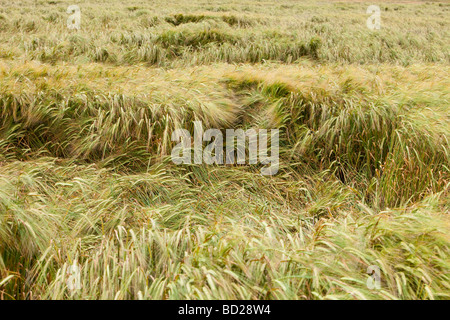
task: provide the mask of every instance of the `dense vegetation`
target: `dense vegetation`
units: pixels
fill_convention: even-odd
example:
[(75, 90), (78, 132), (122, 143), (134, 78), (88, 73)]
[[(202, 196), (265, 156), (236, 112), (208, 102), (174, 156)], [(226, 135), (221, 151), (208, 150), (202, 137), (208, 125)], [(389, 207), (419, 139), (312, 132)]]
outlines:
[[(382, 30), (370, 31), (366, 26), (368, 2), (266, 1), (117, 1), (76, 1), (82, 12), (81, 31), (70, 31), (66, 26), (68, 1), (25, 0), (19, 3), (0, 0), (0, 299), (450, 299), (450, 173), (449, 168), (450, 100), (449, 2), (441, 1), (382, 2)], [(191, 129), (194, 120), (201, 120), (206, 128), (280, 128), (280, 171), (275, 177), (261, 177), (258, 165), (175, 165), (170, 161), (171, 133), (177, 128)], [(68, 290), (67, 271), (74, 262), (81, 270), (81, 290)], [(367, 288), (367, 267), (374, 265), (381, 269), (381, 290)]]

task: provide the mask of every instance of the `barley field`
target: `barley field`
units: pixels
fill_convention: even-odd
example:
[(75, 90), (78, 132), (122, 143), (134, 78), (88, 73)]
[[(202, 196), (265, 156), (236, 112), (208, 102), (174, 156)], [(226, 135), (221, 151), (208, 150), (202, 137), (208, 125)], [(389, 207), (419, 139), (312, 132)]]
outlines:
[[(90, 299), (450, 299), (450, 1), (419, 1), (169, 0), (52, 0), (0, 0), (0, 300)], [(174, 164), (170, 157), (174, 143), (170, 136), (178, 127), (193, 131), (193, 121), (201, 121), (206, 129), (280, 129), (279, 172), (272, 176), (261, 176), (259, 164), (230, 165)], [(380, 6), (381, 28), (373, 31), (366, 25), (368, 5)], [(80, 29), (68, 29), (69, 5), (78, 5), (81, 11)], [(368, 286), (372, 267), (379, 268), (379, 287)], [(78, 281), (76, 289), (70, 281), (75, 267)]]

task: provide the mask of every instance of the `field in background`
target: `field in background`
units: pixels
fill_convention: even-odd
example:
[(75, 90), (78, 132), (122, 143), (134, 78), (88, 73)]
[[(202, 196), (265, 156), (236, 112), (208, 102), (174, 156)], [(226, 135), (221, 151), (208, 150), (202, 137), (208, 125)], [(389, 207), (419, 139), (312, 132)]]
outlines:
[[(119, 1), (0, 1), (0, 299), (450, 299), (450, 149), (450, 72), (449, 1), (364, 2), (360, 1)], [(192, 129), (194, 120), (201, 120), (206, 128), (280, 128), (280, 171), (275, 177), (262, 177), (259, 165), (175, 165), (170, 161), (171, 133), (178, 128)], [(373, 31), (366, 27), (366, 8), (373, 3), (381, 7), (381, 30)], [(66, 28), (67, 6), (74, 4), (81, 8), (81, 30), (73, 31)], [(381, 288), (373, 290), (367, 286), (368, 266), (380, 267)], [(80, 270), (80, 289), (70, 291), (68, 270), (75, 264)]]

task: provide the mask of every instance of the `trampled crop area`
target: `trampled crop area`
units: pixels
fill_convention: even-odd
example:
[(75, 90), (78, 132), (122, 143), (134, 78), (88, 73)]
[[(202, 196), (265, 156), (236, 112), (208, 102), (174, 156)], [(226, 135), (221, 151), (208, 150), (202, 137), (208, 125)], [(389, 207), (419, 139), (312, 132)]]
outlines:
[[(0, 0), (0, 299), (450, 299), (450, 103), (450, 1), (311, 1), (202, 0), (144, 1)], [(233, 130), (279, 129), (279, 151), (276, 175), (261, 175), (265, 163), (178, 163), (173, 162), (174, 132), (181, 128), (194, 135), (194, 122), (223, 133)], [(369, 5), (379, 6), (380, 28), (370, 29), (367, 22)], [(67, 21), (75, 12), (66, 11), (71, 4), (79, 6), (79, 28), (68, 28)], [(251, 155), (249, 143), (242, 154)]]

